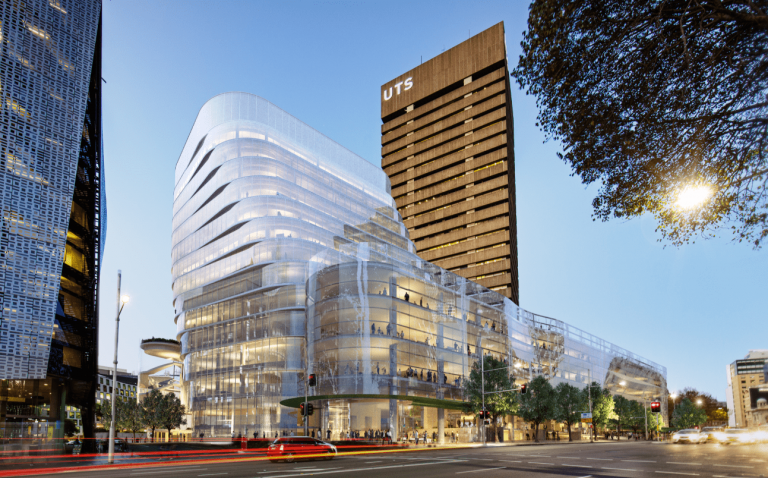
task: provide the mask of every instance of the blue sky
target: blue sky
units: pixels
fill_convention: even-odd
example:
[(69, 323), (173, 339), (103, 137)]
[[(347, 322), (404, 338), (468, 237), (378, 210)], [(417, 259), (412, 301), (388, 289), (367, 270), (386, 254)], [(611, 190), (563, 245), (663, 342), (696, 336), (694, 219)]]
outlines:
[[(111, 364), (113, 354), (116, 272), (123, 270), (123, 292), (132, 296), (121, 320), (119, 367), (137, 371), (157, 362), (141, 354), (139, 341), (150, 336), (175, 338), (172, 306), (170, 245), (174, 167), (198, 111), (211, 96), (228, 91), (244, 91), (260, 95), (376, 165), (380, 165), (380, 85), (475, 34), (504, 20), (510, 65), (516, 65), (529, 6), (523, 1), (354, 2), (105, 0), (104, 5), (104, 38), (103, 61), (105, 152), (109, 226), (101, 282), (100, 364)], [(528, 310), (572, 324), (667, 367), (670, 390), (692, 386), (725, 400), (726, 365), (755, 348), (766, 348), (766, 254), (732, 242), (727, 238), (697, 242), (679, 249), (658, 244), (653, 218), (603, 223), (591, 220), (591, 202), (596, 187), (585, 187), (556, 156), (561, 145), (545, 139), (536, 126), (536, 100), (515, 88), (513, 92), (521, 305)]]

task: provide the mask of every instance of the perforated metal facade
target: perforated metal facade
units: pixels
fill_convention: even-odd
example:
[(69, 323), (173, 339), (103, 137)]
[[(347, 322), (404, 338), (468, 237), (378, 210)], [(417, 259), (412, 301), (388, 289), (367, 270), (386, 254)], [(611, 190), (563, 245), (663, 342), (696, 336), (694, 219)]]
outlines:
[[(86, 245), (79, 244), (84, 238), (67, 241), (71, 211), (74, 220), (88, 221), (92, 213), (73, 203), (78, 165), (84, 144), (82, 139), (93, 133), (84, 122), (91, 80), (91, 70), (100, 18), (100, 1), (37, 0), (3, 2), (0, 6), (0, 27), (2, 32), (0, 129), (2, 206), (2, 238), (0, 242), (0, 368), (3, 378), (45, 378), (50, 354), (62, 274), (62, 265), (69, 263), (77, 269), (88, 268), (88, 254), (97, 257), (99, 251), (85, 251)], [(83, 290), (68, 295), (61, 305), (70, 312), (86, 307), (82, 300)], [(99, 164), (80, 169), (83, 183), (100, 185)], [(82, 349), (64, 348), (60, 356), (64, 363), (76, 365), (84, 360)], [(91, 233), (100, 226), (97, 216), (95, 223), (85, 224)], [(100, 150), (102, 146), (98, 143), (84, 146)]]

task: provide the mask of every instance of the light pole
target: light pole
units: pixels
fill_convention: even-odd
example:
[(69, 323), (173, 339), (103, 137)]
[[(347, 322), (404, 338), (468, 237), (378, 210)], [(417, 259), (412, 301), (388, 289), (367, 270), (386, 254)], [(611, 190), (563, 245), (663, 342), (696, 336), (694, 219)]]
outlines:
[(670, 394), (670, 396), (672, 398), (673, 406), (673, 412), (672, 416), (669, 421), (670, 421), (669, 426), (672, 427), (672, 420), (674, 416), (674, 412), (676, 407), (676, 399), (678, 395), (675, 393)]
[(108, 454), (108, 464), (114, 464), (114, 447), (116, 418), (116, 379), (117, 375), (119, 323), (120, 315), (125, 305), (129, 300), (128, 296), (120, 296), (121, 284), (121, 271), (118, 269), (117, 290), (117, 310), (115, 336), (115, 345), (113, 367), (111, 403), (111, 421), (109, 437)]

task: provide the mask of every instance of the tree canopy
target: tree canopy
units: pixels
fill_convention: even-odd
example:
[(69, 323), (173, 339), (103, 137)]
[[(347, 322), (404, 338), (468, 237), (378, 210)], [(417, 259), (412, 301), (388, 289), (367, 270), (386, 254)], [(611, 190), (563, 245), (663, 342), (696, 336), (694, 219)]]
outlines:
[(593, 219), (628, 218), (654, 214), (662, 239), (679, 246), (699, 236), (711, 237), (721, 228), (731, 226), (735, 240), (750, 242), (757, 249), (768, 235), (768, 151), (768, 99), (765, 88), (768, 83), (768, 20), (765, 1), (733, 0), (728, 2), (672, 0), (533, 0), (522, 46), (523, 52), (513, 75), (521, 86), (536, 97), (540, 111), (537, 123), (549, 138), (563, 142), (562, 158), (585, 184), (596, 184), (600, 187), (593, 201)]
[[(483, 357), (485, 373), (485, 408), (491, 415), (494, 428), (498, 418), (507, 415), (514, 414), (517, 409), (516, 393), (509, 391), (498, 393), (487, 393), (496, 391), (511, 390), (514, 385), (514, 380), (509, 374), (507, 366), (502, 362), (489, 355)], [(482, 409), (482, 389), (481, 370), (479, 362), (475, 362), (470, 371), (469, 379), (465, 381), (465, 388), (470, 410), (478, 414)], [(495, 441), (498, 441), (498, 433), (494, 433)]]
[(596, 382), (592, 382), (591, 389), (588, 394), (588, 387), (585, 387), (584, 393), (591, 396), (592, 405), (593, 423), (594, 428), (604, 428), (608, 425), (610, 420), (615, 418), (614, 407), (614, 400), (609, 390), (603, 388)]
[(672, 423), (675, 427), (682, 428), (692, 428), (701, 425), (707, 421), (707, 414), (703, 409), (695, 404), (690, 399), (686, 398), (679, 403), (675, 407), (672, 418)]
[(583, 390), (576, 387), (565, 382), (561, 382), (554, 389), (556, 400), (554, 418), (559, 421), (566, 423), (569, 435), (569, 441), (573, 441), (571, 431), (572, 425), (580, 421), (581, 413), (589, 409), (586, 401), (586, 397)]
[(554, 389), (544, 376), (537, 376), (528, 385), (526, 394), (521, 394), (518, 415), (523, 419), (533, 423), (534, 427), (534, 440), (538, 442), (538, 430), (541, 423), (555, 418), (556, 396)]

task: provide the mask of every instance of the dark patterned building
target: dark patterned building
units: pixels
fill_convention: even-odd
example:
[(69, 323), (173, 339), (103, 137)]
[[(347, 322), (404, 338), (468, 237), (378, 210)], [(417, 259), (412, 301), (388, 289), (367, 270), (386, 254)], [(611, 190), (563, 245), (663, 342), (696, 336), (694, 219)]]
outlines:
[(59, 437), (63, 432), (62, 422), (67, 416), (67, 406), (80, 408), (85, 437), (92, 435), (97, 372), (98, 304), (99, 271), (106, 226), (102, 147), (101, 102), (101, 0), (30, 0), (0, 3), (0, 83), (0, 185), (2, 197), (2, 236), (0, 240), (0, 430), (3, 437), (36, 436)]
[(509, 73), (502, 22), (435, 57), (382, 86), (381, 100), (382, 136), (382, 167), (390, 178), (392, 194), (420, 257), (503, 295), (519, 305), (513, 123)]

